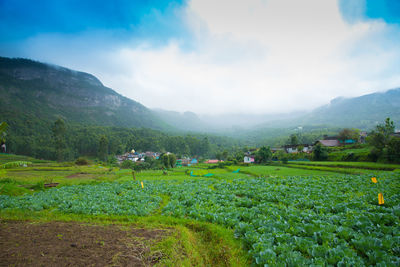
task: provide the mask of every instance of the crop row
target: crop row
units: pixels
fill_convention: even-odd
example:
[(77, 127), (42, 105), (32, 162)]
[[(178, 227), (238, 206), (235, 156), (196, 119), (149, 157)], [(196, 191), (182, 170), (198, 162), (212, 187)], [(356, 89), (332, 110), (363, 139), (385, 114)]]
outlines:
[[(219, 179), (159, 180), (145, 181), (143, 189), (139, 182), (109, 183), (87, 186), (71, 186), (19, 197), (0, 196), (0, 209), (57, 209), (64, 212), (90, 214), (103, 214), (150, 215), (158, 209), (161, 201), (160, 195), (169, 195), (170, 201), (162, 210), (162, 215), (200, 220), (219, 224), (234, 229), (236, 237), (241, 239), (257, 265), (285, 265), (289, 266), (306, 265), (313, 265), (363, 266), (367, 265), (400, 266), (400, 174), (379, 176), (377, 185), (371, 182), (371, 176), (345, 175), (321, 177), (277, 177), (227, 180)], [(378, 205), (378, 192), (384, 193), (385, 205)]]

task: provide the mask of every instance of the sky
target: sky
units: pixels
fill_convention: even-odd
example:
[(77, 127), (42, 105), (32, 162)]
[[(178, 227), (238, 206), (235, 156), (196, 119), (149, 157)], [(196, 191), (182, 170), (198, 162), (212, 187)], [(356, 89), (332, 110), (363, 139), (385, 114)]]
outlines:
[(28, 58), (93, 74), (110, 88), (149, 107), (183, 112), (190, 111), (200, 114), (215, 114), (238, 113), (254, 114), (281, 113), (309, 110), (328, 103), (337, 96), (353, 97), (374, 92), (400, 87), (400, 0), (184, 0), (180, 1), (144, 0), (87, 1), (83, 0), (0, 0), (0, 56)]

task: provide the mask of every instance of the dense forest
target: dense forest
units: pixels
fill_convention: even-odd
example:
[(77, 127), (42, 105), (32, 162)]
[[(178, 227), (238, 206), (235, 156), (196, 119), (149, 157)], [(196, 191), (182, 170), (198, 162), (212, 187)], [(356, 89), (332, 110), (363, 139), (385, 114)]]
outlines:
[[(9, 125), (6, 138), (6, 144), (9, 152), (19, 154), (33, 156), (37, 158), (52, 159), (71, 160), (80, 156), (97, 157), (106, 139), (106, 151), (108, 155), (115, 155), (124, 153), (133, 149), (140, 151), (171, 152), (181, 156), (211, 157), (221, 150), (231, 150), (240, 147), (242, 144), (235, 139), (210, 135), (196, 134), (175, 135), (169, 134), (156, 130), (145, 128), (132, 128), (97, 126), (85, 126), (77, 124), (68, 124), (59, 119), (52, 123), (37, 121), (25, 121), (5, 120)], [(62, 149), (62, 158), (57, 155), (57, 149)]]

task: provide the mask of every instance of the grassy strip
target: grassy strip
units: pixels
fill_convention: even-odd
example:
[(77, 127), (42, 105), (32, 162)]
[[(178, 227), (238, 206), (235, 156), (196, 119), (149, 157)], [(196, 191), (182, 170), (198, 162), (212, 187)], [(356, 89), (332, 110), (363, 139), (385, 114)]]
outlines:
[(113, 224), (146, 228), (172, 228), (176, 230), (172, 235), (153, 245), (152, 252), (161, 252), (163, 256), (162, 260), (157, 264), (160, 266), (250, 266), (250, 261), (241, 244), (238, 240), (234, 239), (232, 230), (227, 229), (220, 226), (209, 223), (185, 219), (180, 219), (158, 215), (145, 217), (125, 216), (92, 216), (77, 214), (67, 214), (54, 211), (44, 211), (36, 212), (16, 210), (0, 210), (0, 218), (8, 220), (24, 220), (38, 222), (69, 221), (108, 225)]
[(288, 164), (286, 165), (282, 165), (289, 168), (299, 169), (310, 170), (316, 171), (314, 170), (331, 172), (337, 173), (350, 174), (360, 174), (367, 173), (368, 171), (364, 169), (345, 168), (325, 166), (321, 166), (315, 165), (309, 166), (293, 164)]
[(240, 173), (248, 174), (255, 177), (264, 176), (279, 176), (283, 177), (288, 176), (298, 176), (321, 175), (333, 175), (339, 173), (331, 170), (329, 174), (324, 170), (300, 168), (292, 168), (289, 166), (275, 163), (270, 165), (256, 165), (248, 167), (230, 166), (228, 168), (233, 171), (240, 167)]
[(362, 169), (375, 170), (381, 170), (392, 171), (396, 169), (400, 168), (400, 165), (394, 164), (389, 164), (370, 162), (304, 162), (306, 161), (300, 162), (290, 162), (289, 160), (288, 165), (294, 164), (297, 165), (307, 165), (328, 167), (333, 167), (354, 168)]
[(0, 164), (4, 164), (9, 162), (18, 161), (27, 161), (35, 163), (48, 163), (52, 162), (52, 161), (36, 159), (31, 157), (20, 155), (8, 154), (4, 153), (0, 153)]

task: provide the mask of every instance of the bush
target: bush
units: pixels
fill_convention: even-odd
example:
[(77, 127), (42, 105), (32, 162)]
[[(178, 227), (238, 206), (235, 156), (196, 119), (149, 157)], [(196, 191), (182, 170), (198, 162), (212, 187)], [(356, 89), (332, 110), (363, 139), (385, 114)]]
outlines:
[(328, 152), (326, 148), (319, 143), (314, 147), (313, 152), (313, 159), (317, 161), (323, 161), (328, 159)]
[(146, 162), (137, 162), (133, 164), (133, 168), (135, 171), (139, 171), (139, 172), (143, 170), (147, 170), (151, 168), (151, 164), (150, 164)]
[(223, 168), (227, 166), (231, 166), (234, 165), (234, 162), (230, 161), (226, 161), (222, 162), (219, 162), (218, 164), (218, 168)]
[(80, 158), (76, 159), (75, 164), (78, 165), (88, 165), (89, 163), (87, 159), (82, 157), (78, 157)]
[(134, 162), (133, 162), (130, 160), (126, 160), (122, 162), (120, 166), (123, 169), (133, 169), (135, 165)]

